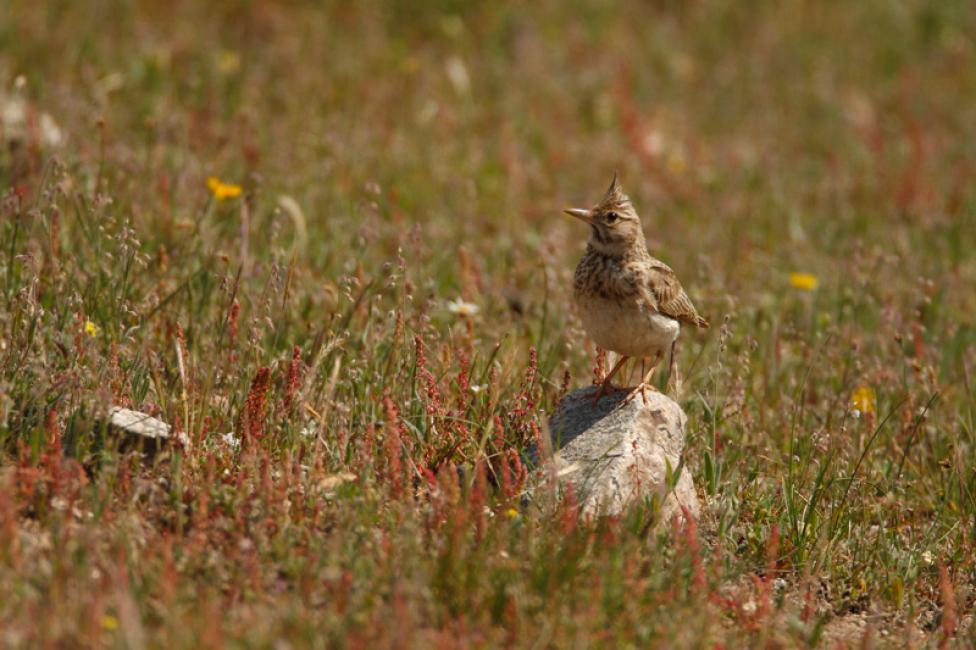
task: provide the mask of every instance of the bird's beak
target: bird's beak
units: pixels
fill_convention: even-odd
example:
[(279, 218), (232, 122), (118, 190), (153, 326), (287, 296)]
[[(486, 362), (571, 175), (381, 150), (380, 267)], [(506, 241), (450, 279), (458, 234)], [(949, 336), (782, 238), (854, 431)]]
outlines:
[(565, 209), (563, 210), (565, 213), (589, 224), (592, 223), (591, 213), (590, 210), (582, 209), (571, 208), (569, 209)]

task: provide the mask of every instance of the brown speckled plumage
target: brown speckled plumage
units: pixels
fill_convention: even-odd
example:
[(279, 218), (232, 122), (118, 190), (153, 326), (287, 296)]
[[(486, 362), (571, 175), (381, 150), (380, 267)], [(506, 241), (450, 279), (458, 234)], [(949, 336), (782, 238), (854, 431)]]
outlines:
[(639, 286), (641, 282), (642, 266), (640, 256), (629, 255), (619, 258), (597, 252), (592, 246), (588, 246), (585, 254), (576, 267), (574, 279), (574, 292), (577, 296), (583, 294), (595, 294), (607, 299), (635, 299), (640, 295)]
[(680, 322), (706, 329), (710, 325), (699, 314), (671, 268), (647, 253), (645, 245), (634, 247), (620, 257), (600, 253), (590, 246), (576, 267), (574, 278), (574, 294), (578, 300), (581, 295), (597, 295), (605, 299), (630, 300), (643, 300), (653, 309)]
[(585, 253), (577, 266), (574, 278), (574, 295), (586, 330), (599, 346), (627, 357), (659, 359), (667, 349), (673, 346), (682, 323), (702, 328), (708, 328), (708, 322), (700, 316), (671, 268), (649, 254), (639, 218), (630, 201), (622, 191), (615, 177), (602, 201), (589, 210), (566, 210), (569, 214), (587, 223), (591, 229), (591, 237)]

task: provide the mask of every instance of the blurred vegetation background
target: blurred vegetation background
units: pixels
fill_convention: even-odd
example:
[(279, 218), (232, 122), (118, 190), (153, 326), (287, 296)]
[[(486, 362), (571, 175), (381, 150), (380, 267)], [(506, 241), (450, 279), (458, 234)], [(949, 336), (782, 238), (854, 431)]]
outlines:
[[(8, 0), (0, 8), (0, 358), (0, 544), (0, 616), (10, 645), (255, 643), (286, 639), (322, 644), (583, 645), (809, 644), (869, 637), (897, 643), (973, 640), (976, 415), (974, 408), (976, 245), (976, 8), (968, 1), (427, 2)], [(586, 235), (559, 210), (597, 201), (616, 170), (642, 216), (651, 251), (674, 267), (713, 330), (682, 336), (683, 405), (690, 417), (687, 462), (707, 507), (699, 528), (648, 537), (652, 503), (619, 520), (568, 524), (574, 504), (518, 508), (518, 458), (563, 390), (592, 380), (595, 354), (571, 308), (571, 276)], [(110, 403), (157, 414), (189, 437), (188, 447), (150, 463), (92, 441), (88, 431)]]

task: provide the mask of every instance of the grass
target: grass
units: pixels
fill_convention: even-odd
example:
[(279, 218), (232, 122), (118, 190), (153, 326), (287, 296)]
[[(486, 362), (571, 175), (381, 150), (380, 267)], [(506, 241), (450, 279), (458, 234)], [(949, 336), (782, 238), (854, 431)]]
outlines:
[[(975, 642), (976, 556), (976, 323), (976, 141), (976, 13), (969, 2), (669, 2), (409, 3), (12, 1), (0, 24), (0, 446), (0, 640), (6, 646), (459, 646), (735, 647), (861, 644), (967, 647)], [(655, 509), (640, 503), (620, 517), (581, 521), (573, 498), (520, 503), (528, 475), (520, 452), (538, 436), (560, 393), (593, 380), (595, 352), (571, 306), (571, 276), (586, 234), (558, 213), (562, 206), (595, 202), (615, 169), (642, 214), (651, 249), (674, 267), (713, 329), (682, 335), (683, 406), (690, 418), (685, 463), (704, 501), (701, 521), (650, 533)], [(110, 404), (158, 415), (186, 436), (186, 444), (147, 461), (97, 425)], [(460, 299), (479, 307), (471, 316), (451, 312), (448, 301)]]

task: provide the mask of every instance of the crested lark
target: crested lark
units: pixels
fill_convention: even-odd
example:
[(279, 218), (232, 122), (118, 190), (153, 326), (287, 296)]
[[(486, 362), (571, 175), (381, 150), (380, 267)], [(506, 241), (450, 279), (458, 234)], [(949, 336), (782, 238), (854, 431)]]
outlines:
[(621, 190), (616, 174), (604, 198), (591, 209), (566, 209), (566, 213), (590, 225), (591, 234), (586, 251), (575, 271), (574, 294), (585, 330), (601, 348), (616, 352), (620, 357), (594, 397), (594, 402), (614, 389), (611, 380), (629, 358), (651, 359), (651, 369), (628, 396), (628, 401), (640, 392), (645, 401), (651, 378), (665, 351), (670, 350), (672, 367), (676, 342), (681, 323), (707, 328), (708, 322), (699, 315), (671, 268), (648, 253), (639, 217), (629, 199)]

